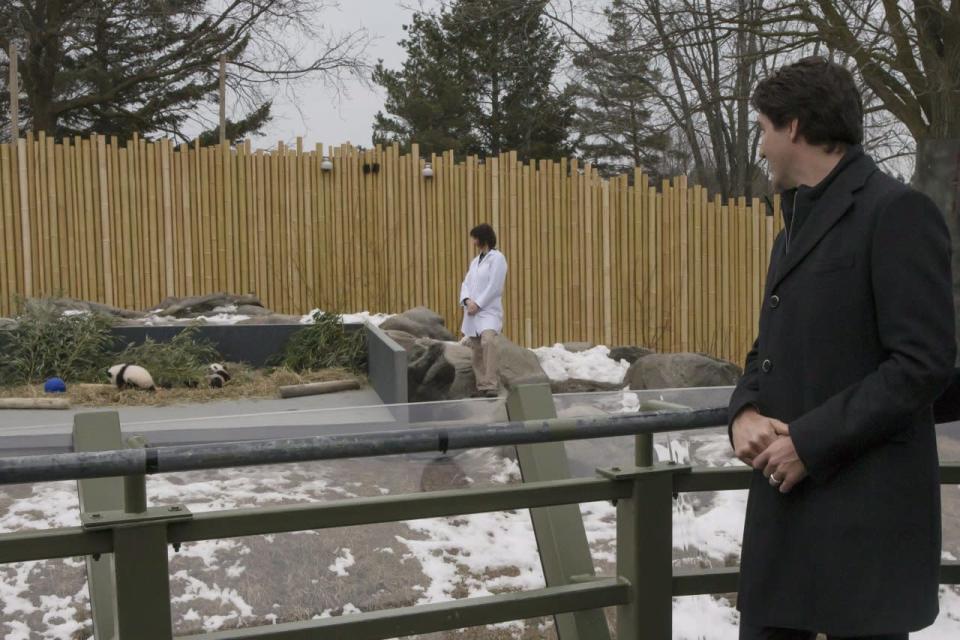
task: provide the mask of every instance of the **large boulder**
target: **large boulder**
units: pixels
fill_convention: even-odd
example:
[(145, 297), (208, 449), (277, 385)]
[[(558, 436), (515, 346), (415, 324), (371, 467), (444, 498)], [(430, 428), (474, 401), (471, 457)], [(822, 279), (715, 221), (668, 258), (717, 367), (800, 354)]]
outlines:
[(163, 300), (157, 310), (152, 310), (155, 314), (163, 317), (192, 318), (212, 312), (216, 309), (226, 307), (255, 307), (264, 308), (258, 297), (253, 294), (237, 295), (220, 292), (211, 294), (182, 298), (170, 297)]
[[(459, 343), (420, 338), (408, 349), (408, 391), (410, 400), (416, 402), (461, 399), (470, 397), (476, 390), (475, 376), (472, 367), (472, 353), (470, 348)], [(502, 336), (497, 336), (495, 343), (498, 375), (501, 387), (505, 389), (517, 384), (549, 381), (533, 351), (518, 346)]]
[(430, 338), (435, 340), (454, 341), (454, 336), (445, 326), (444, 320), (440, 315), (425, 307), (416, 307), (388, 319), (381, 324), (380, 328), (385, 331), (392, 330), (403, 331), (419, 338)]
[(454, 367), (454, 378), (446, 393), (447, 398), (451, 399), (460, 398), (469, 398), (476, 390), (476, 379), (472, 364), (472, 348), (456, 343), (445, 343), (443, 358)]
[[(449, 383), (444, 384), (442, 380), (445, 376), (439, 368), (444, 366), (443, 357), (443, 343), (427, 339), (416, 340), (407, 357), (408, 392), (411, 402), (442, 400)], [(454, 371), (450, 365), (449, 376), (452, 383)]]
[(495, 342), (498, 375), (501, 386), (505, 389), (518, 384), (539, 383), (549, 382), (549, 378), (543, 370), (535, 353), (529, 349), (523, 348), (501, 335), (498, 335)]
[(628, 370), (624, 382), (633, 390), (724, 386), (735, 385), (741, 374), (740, 368), (735, 364), (698, 353), (650, 354), (637, 360)]
[(237, 309), (235, 313), (239, 315), (243, 315), (252, 317), (265, 316), (273, 314), (271, 310), (259, 305), (247, 304), (237, 305)]
[(258, 315), (249, 317), (236, 323), (239, 325), (301, 325), (301, 317), (283, 314), (273, 313), (269, 313), (265, 315)]
[(388, 330), (384, 333), (406, 351), (409, 352), (418, 338), (415, 336), (405, 331), (397, 330)]
[(121, 309), (103, 304), (64, 297), (58, 298), (38, 298), (26, 300), (26, 305), (42, 305), (52, 307), (61, 313), (68, 312), (87, 312), (109, 317), (115, 319), (133, 319), (142, 317), (144, 314), (140, 312)]
[(615, 361), (625, 360), (632, 365), (641, 358), (656, 353), (653, 350), (637, 346), (619, 346), (611, 349), (608, 356)]

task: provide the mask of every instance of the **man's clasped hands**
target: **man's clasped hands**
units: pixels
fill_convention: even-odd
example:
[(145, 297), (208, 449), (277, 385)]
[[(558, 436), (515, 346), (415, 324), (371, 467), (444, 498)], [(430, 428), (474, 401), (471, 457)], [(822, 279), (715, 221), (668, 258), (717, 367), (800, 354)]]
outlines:
[(807, 471), (797, 452), (790, 434), (788, 425), (779, 420), (762, 415), (756, 408), (750, 406), (741, 411), (734, 421), (731, 432), (735, 455), (746, 464), (762, 472), (772, 486), (777, 488), (782, 493), (787, 493), (807, 476)]

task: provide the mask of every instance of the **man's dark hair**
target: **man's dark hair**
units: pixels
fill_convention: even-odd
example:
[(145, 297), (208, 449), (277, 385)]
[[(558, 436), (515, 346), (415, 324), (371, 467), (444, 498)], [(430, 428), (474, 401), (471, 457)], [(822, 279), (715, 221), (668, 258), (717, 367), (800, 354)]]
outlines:
[(476, 226), (470, 231), (469, 235), (477, 240), (483, 246), (485, 246), (489, 249), (495, 249), (497, 241), (496, 235), (492, 227), (488, 223), (483, 223)]
[(844, 67), (820, 57), (813, 56), (802, 59), (795, 63), (782, 67), (769, 77), (759, 82), (753, 93), (751, 103), (755, 109), (764, 115), (779, 129), (787, 125), (794, 119), (798, 119), (798, 132), (810, 145), (824, 145), (830, 153), (840, 145), (853, 145), (863, 143), (863, 108), (862, 99), (851, 73)]

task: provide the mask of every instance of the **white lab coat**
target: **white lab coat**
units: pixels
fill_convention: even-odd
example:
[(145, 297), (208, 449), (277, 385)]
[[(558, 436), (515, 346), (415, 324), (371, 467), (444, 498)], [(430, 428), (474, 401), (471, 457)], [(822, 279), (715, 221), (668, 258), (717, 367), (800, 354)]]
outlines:
[(488, 251), (481, 263), (478, 255), (472, 260), (461, 287), (459, 300), (462, 306), (464, 300), (468, 298), (475, 302), (481, 310), (476, 315), (470, 316), (464, 308), (464, 318), (461, 329), (464, 335), (470, 337), (479, 337), (482, 331), (491, 330), (501, 333), (503, 319), (502, 296), (507, 270), (507, 262), (502, 253), (494, 249)]

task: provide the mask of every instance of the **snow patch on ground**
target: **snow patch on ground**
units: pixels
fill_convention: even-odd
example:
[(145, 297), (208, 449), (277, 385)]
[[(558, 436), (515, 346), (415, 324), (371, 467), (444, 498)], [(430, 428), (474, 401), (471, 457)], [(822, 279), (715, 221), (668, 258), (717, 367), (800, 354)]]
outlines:
[(228, 307), (219, 307), (210, 315), (203, 315), (192, 318), (184, 318), (180, 319), (166, 316), (161, 316), (153, 314), (146, 316), (139, 321), (140, 325), (149, 326), (186, 325), (193, 323), (220, 325), (233, 325), (250, 318), (250, 316), (242, 314), (235, 313), (237, 307), (233, 307), (234, 312), (225, 311), (217, 312), (217, 309), (224, 309)]
[(739, 614), (727, 599), (704, 595), (674, 598), (672, 616), (673, 640), (738, 640), (738, 630)]
[[(362, 324), (369, 321), (377, 327), (392, 316), (394, 314), (372, 313), (368, 311), (363, 311), (355, 313), (342, 314), (342, 320), (344, 324)], [(325, 313), (320, 309), (314, 309), (302, 316), (300, 322), (302, 324), (314, 324), (314, 315), (318, 313)]]
[(344, 577), (349, 575), (346, 569), (354, 565), (355, 563), (355, 559), (349, 548), (342, 548), (338, 550), (338, 556), (328, 568), (332, 572), (341, 577)]
[(564, 381), (571, 378), (616, 384), (621, 384), (630, 365), (626, 360), (615, 361), (609, 357), (610, 349), (601, 345), (579, 352), (569, 352), (560, 343), (550, 347), (541, 347), (533, 349), (539, 360), (542, 368), (551, 381)]
[(934, 624), (926, 629), (919, 632), (912, 633), (910, 637), (916, 640), (955, 640), (960, 637), (960, 591), (955, 587), (940, 586), (940, 613)]
[(509, 511), (467, 515), (456, 517), (406, 521), (406, 525), (427, 539), (421, 540), (397, 536), (397, 540), (409, 550), (408, 556), (419, 561), (429, 582), (417, 604), (442, 602), (454, 599), (454, 593), (464, 592), (467, 597), (485, 596), (511, 590), (539, 588), (545, 586), (531, 520), (528, 512)]

